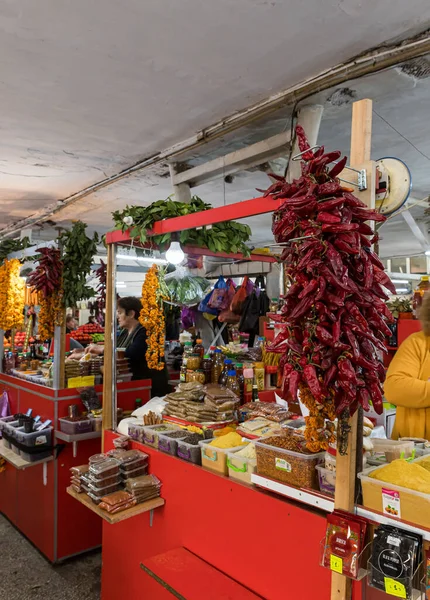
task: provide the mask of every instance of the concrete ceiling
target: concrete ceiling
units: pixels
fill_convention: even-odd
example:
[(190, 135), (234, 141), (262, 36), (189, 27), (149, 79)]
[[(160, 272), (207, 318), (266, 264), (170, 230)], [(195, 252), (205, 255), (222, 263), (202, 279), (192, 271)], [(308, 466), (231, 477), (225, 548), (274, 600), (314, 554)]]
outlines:
[[(185, 138), (218, 119), (387, 40), (404, 37), (426, 29), (430, 21), (429, 0), (378, 0), (322, 0), (311, 4), (292, 0), (219, 0), (215, 2), (191, 0), (125, 0), (119, 3), (108, 0), (5, 0), (0, 6), (0, 108), (2, 113), (0, 143), (0, 227), (30, 215), (34, 211), (109, 176), (162, 149)], [(429, 96), (428, 79), (416, 79), (395, 70), (352, 84), (356, 98), (369, 96), (375, 99), (375, 109), (430, 157), (425, 111)], [(83, 203), (58, 215), (57, 222), (79, 217), (101, 231), (111, 227), (110, 211), (128, 204), (146, 204), (172, 193), (166, 165), (139, 174), (89, 197)], [(417, 153), (411, 154), (411, 146), (375, 115), (374, 157), (390, 154), (407, 157), (417, 185), (417, 194), (429, 194), (428, 160)], [(268, 179), (260, 172), (238, 174), (231, 185), (218, 180), (196, 190), (205, 200), (218, 205), (256, 196), (255, 187), (264, 187)], [(326, 93), (317, 100), (325, 105), (320, 137), (328, 147), (348, 150), (350, 106), (332, 106)], [(288, 109), (266, 121), (230, 136), (206, 151), (205, 157), (225, 152), (234, 147), (277, 132), (288, 126)], [(270, 218), (254, 220), (254, 241), (270, 240)]]

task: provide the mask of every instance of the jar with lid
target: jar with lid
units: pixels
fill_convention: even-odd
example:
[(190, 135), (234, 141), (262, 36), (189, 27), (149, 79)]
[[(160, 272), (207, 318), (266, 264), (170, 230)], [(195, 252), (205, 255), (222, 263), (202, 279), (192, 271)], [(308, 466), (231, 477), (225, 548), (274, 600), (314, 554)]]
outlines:
[(212, 383), (218, 384), (223, 368), (223, 359), (222, 354), (220, 349), (214, 349), (214, 356), (212, 361), (211, 382)]
[(219, 379), (219, 384), (225, 386), (227, 382), (228, 373), (231, 368), (232, 363), (232, 359), (225, 359), (224, 362), (224, 367)]
[(180, 375), (179, 379), (181, 383), (185, 383), (187, 380), (187, 368), (186, 363), (185, 365), (183, 361), (181, 368), (180, 369)]
[(193, 353), (199, 355), (201, 359), (203, 359), (205, 351), (204, 348), (202, 341), (200, 338), (196, 340), (196, 345), (194, 346)]
[(202, 363), (202, 369), (205, 375), (205, 383), (211, 383), (212, 362), (212, 358), (207, 354), (205, 354)]
[(244, 380), (244, 392), (247, 394), (251, 394), (252, 392), (253, 385), (254, 381), (254, 372), (252, 368), (246, 368), (243, 370)]
[(189, 370), (195, 370), (200, 369), (201, 363), (201, 359), (199, 354), (191, 354), (191, 355), (187, 357), (186, 366), (188, 371)]
[(197, 370), (189, 370), (188, 368), (186, 376), (186, 382), (188, 383), (193, 382), (197, 382), (203, 384), (205, 383), (205, 375), (203, 371), (201, 369)]
[(232, 369), (230, 371), (229, 369), (227, 376), (226, 385), (227, 389), (231, 390), (239, 399), (240, 396), (240, 389), (238, 381), (237, 382), (236, 371)]
[(214, 352), (215, 354), (216, 346), (210, 346), (208, 353), (211, 358), (213, 358)]
[(256, 362), (254, 368), (254, 381), (257, 386), (258, 391), (264, 391), (265, 387), (265, 367), (263, 362)]

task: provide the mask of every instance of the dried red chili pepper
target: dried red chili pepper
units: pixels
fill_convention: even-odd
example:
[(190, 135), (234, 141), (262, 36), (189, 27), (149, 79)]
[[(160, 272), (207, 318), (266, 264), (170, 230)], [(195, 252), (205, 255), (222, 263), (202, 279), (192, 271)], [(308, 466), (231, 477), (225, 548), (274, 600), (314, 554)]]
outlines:
[(333, 214), (333, 213), (321, 211), (322, 212), (319, 212), (317, 217), (317, 221), (322, 223), (327, 224), (341, 223), (341, 218)]
[(307, 313), (312, 306), (314, 302), (313, 296), (308, 296), (303, 298), (291, 313), (288, 320), (296, 320)]
[(316, 279), (312, 279), (308, 285), (302, 290), (298, 296), (299, 300), (300, 299), (314, 292), (318, 287), (318, 280)]
[(345, 156), (329, 171), (328, 176), (329, 177), (333, 179), (339, 174), (343, 171), (347, 162), (347, 157)]
[(340, 223), (336, 224), (322, 224), (322, 232), (339, 233), (353, 231), (358, 230), (359, 226), (357, 223)]
[(301, 380), (301, 376), (299, 372), (297, 371), (293, 371), (289, 377), (289, 392), (295, 402), (297, 398), (298, 387)]
[(394, 285), (391, 280), (386, 273), (377, 267), (375, 267), (374, 272), (374, 280), (381, 284), (390, 291), (394, 294), (396, 294), (396, 289)]
[(368, 390), (364, 387), (363, 387), (358, 390), (357, 395), (359, 401), (361, 405), (366, 412), (369, 411), (370, 407), (369, 403), (370, 399), (370, 395)]
[(338, 361), (338, 367), (339, 373), (342, 379), (348, 381), (354, 385), (357, 385), (357, 378), (356, 373), (349, 359), (345, 358)]
[(317, 376), (316, 371), (314, 365), (309, 364), (304, 367), (303, 371), (303, 375), (304, 379), (308, 386), (315, 400), (320, 401), (322, 397), (322, 392), (320, 383)]

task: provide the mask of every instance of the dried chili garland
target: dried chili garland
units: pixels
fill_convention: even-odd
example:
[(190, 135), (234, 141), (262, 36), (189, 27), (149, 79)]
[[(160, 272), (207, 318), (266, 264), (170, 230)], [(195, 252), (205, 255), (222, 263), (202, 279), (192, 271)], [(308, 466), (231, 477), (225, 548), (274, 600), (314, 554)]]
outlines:
[(382, 413), (382, 384), (385, 378), (385, 369), (378, 357), (378, 351), (386, 352), (384, 339), (392, 333), (386, 324), (394, 319), (383, 301), (388, 298), (384, 288), (395, 292), (394, 286), (384, 271), (384, 266), (372, 249), (378, 238), (366, 221), (385, 221), (385, 216), (370, 209), (351, 193), (352, 189), (343, 186), (338, 177), (347, 162), (346, 156), (330, 169), (328, 165), (340, 159), (340, 151), (325, 153), (324, 146), (313, 152), (310, 148), (302, 128), (298, 125), (296, 132), (302, 157), (302, 176), (290, 184), (283, 177), (272, 175), (275, 180), (264, 195), (285, 199), (280, 208), (274, 213), (273, 231), (277, 243), (287, 243), (281, 258), (286, 265), (286, 272), (292, 284), (286, 296), (282, 313), (277, 319), (285, 325), (268, 351), (282, 353), (283, 392), (289, 392), (295, 400), (300, 386), (302, 400), (310, 411), (305, 434), (310, 451), (324, 450), (333, 438), (333, 418), (339, 417), (338, 446), (341, 453), (346, 453), (350, 418), (360, 404), (366, 412), (372, 403), (377, 413)]
[(40, 309), (38, 317), (38, 333), (42, 339), (48, 339), (54, 336), (54, 326), (61, 326), (63, 322), (64, 311), (63, 310), (63, 265), (60, 250), (53, 248), (44, 248), (39, 251), (40, 255), (36, 269), (27, 277), (27, 283), (39, 297)]
[(164, 370), (164, 362), (161, 361), (164, 356), (165, 328), (165, 322), (158, 276), (158, 267), (154, 264), (147, 273), (142, 288), (142, 309), (139, 317), (139, 321), (146, 330), (147, 334), (147, 345), (146, 358), (149, 369)]
[(23, 279), (20, 275), (21, 264), (18, 259), (7, 260), (6, 258), (0, 268), (0, 328), (5, 331), (11, 329), (16, 328), (21, 326), (24, 320), (25, 283)]

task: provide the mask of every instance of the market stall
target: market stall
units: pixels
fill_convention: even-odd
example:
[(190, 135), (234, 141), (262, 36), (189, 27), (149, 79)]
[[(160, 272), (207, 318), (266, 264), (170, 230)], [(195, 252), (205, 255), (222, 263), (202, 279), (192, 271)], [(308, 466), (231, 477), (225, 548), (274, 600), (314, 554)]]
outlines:
[[(383, 413), (381, 385), (385, 374), (376, 349), (384, 352), (390, 314), (382, 300), (386, 295), (381, 286), (391, 285), (371, 247), (375, 232), (365, 222), (382, 218), (365, 206), (373, 206), (375, 166), (370, 160), (371, 101), (354, 103), (351, 160), (348, 175), (343, 172), (346, 159), (328, 171), (327, 167), (340, 153), (325, 154), (317, 147), (312, 149), (299, 137), (304, 172), (322, 162), (312, 194), (304, 194), (297, 207), (301, 222), (282, 218), (282, 204), (299, 192), (278, 176), (266, 197), (188, 216), (162, 220), (152, 226), (152, 234), (160, 235), (278, 209), (274, 235), (284, 244), (292, 281), (283, 310), (273, 319), (294, 328), (294, 335), (279, 333), (265, 350), (283, 353), (281, 405), (265, 403), (265, 397), (240, 406), (236, 371), (227, 367), (225, 386), (214, 350), (211, 381), (186, 378), (199, 361), (184, 354), (187, 368), (177, 390), (166, 397), (162, 415), (153, 423), (134, 420), (125, 431), (132, 440), (130, 450), (119, 449), (128, 440), (116, 432), (115, 337), (111, 326), (105, 342), (112, 360), (105, 377), (104, 400), (112, 409), (103, 413), (104, 452), (99, 465), (83, 464), (72, 478), (68, 493), (80, 502), (103, 517), (103, 600), (142, 594), (152, 598), (176, 597), (199, 598), (209, 577), (214, 585), (203, 593), (209, 598), (221, 583), (234, 587), (238, 598), (329, 598), (336, 599), (419, 598), (424, 580), (430, 531), (425, 516), (425, 497), (418, 508), (415, 491), (429, 493), (426, 460), (417, 465), (417, 450), (427, 451), (423, 441), (394, 442), (383, 445), (368, 443), (378, 419), (364, 421), (359, 404), (368, 411), (370, 400), (377, 414)], [(115, 310), (115, 244), (139, 246), (139, 240), (127, 230), (108, 234), (107, 331)], [(282, 402), (293, 404), (300, 383), (300, 399), (310, 413), (304, 422), (297, 420)], [(314, 241), (306, 218), (318, 211), (318, 229), (327, 234), (324, 250)], [(370, 275), (361, 301), (359, 290), (367, 276), (350, 257), (358, 253)], [(320, 271), (313, 282), (304, 277), (303, 257)], [(341, 256), (334, 248), (336, 235), (359, 231), (359, 245), (354, 235), (341, 240)], [(98, 494), (96, 481), (115, 486), (111, 497)], [(356, 197), (336, 178), (352, 179), (356, 172)], [(140, 464), (141, 474), (128, 479), (127, 460)], [(210, 248), (188, 247), (188, 253), (214, 255)], [(299, 362), (306, 343), (312, 348), (312, 360)], [(146, 504), (149, 492), (164, 500), (157, 506)], [(255, 421), (266, 418), (271, 424), (268, 431), (259, 430)], [(357, 472), (361, 472), (363, 500), (358, 502)], [(324, 301), (314, 324), (317, 292)], [(373, 461), (370, 470), (363, 470), (362, 457)], [(189, 565), (194, 564), (193, 587), (189, 587)], [(323, 216), (317, 202), (332, 207)], [(336, 323), (342, 320), (347, 329), (336, 332)], [(285, 199), (275, 197), (287, 186)], [(140, 495), (149, 484), (157, 489)], [(237, 411), (239, 424), (233, 423), (232, 412)], [(234, 254), (235, 259), (257, 258)], [(152, 349), (159, 358), (159, 345)], [(346, 273), (340, 259), (349, 266)], [(333, 347), (340, 354), (332, 358)]]

